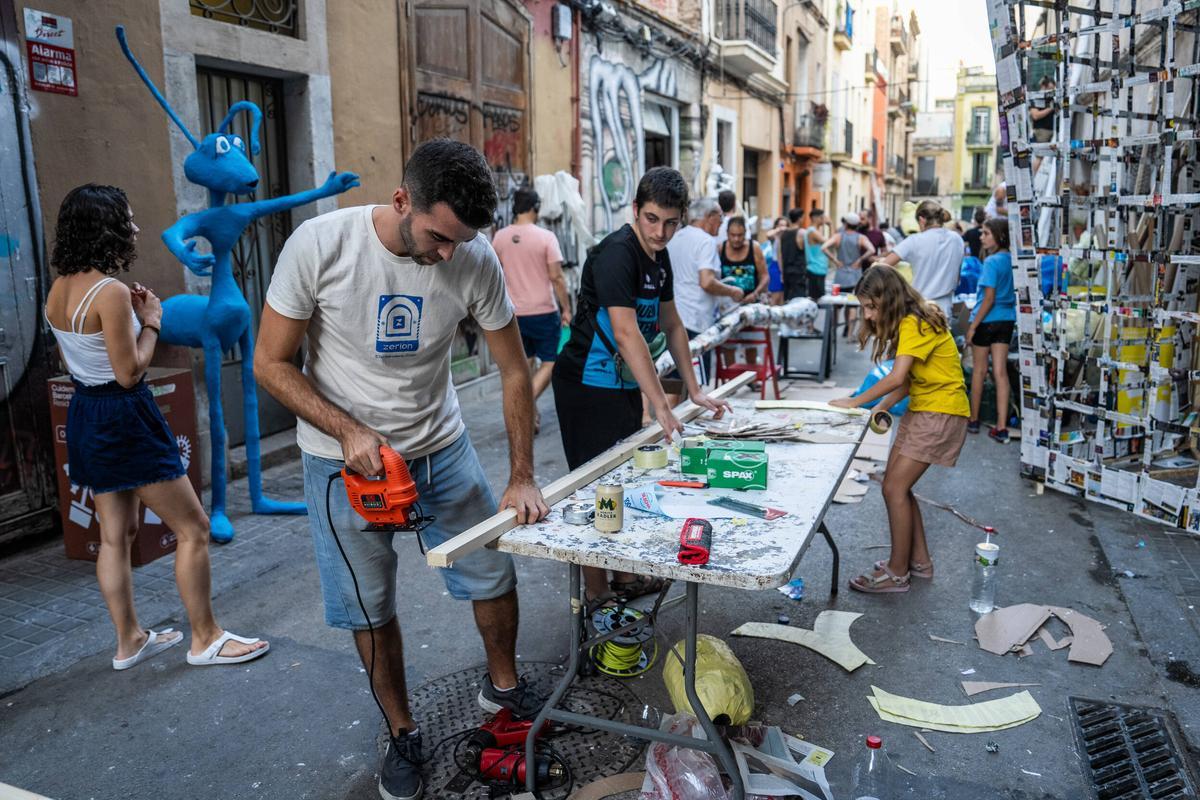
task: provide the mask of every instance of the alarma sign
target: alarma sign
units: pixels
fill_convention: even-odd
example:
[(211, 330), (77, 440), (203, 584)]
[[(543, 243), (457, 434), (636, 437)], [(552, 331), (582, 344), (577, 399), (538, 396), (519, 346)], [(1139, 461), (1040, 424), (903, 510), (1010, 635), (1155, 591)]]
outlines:
[(26, 8), (24, 12), (25, 33), (29, 67), (30, 85), (34, 90), (77, 96), (76, 68), (72, 20), (67, 17)]

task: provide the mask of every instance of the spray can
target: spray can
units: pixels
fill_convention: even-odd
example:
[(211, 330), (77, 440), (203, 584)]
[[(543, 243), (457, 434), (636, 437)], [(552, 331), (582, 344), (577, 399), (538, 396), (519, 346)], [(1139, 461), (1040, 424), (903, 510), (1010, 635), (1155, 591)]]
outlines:
[(601, 484), (596, 488), (594, 527), (600, 532), (614, 533), (620, 531), (623, 525), (623, 516), (624, 494), (623, 486), (616, 484)]

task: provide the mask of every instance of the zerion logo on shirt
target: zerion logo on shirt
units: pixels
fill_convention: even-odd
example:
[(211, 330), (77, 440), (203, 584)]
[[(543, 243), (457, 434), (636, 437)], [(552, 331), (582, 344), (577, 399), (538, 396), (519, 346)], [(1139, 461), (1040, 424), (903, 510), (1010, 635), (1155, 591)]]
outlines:
[(423, 301), (423, 297), (404, 295), (380, 295), (379, 300), (377, 322), (376, 353), (386, 355), (394, 355), (417, 352), (419, 346), (420, 327)]

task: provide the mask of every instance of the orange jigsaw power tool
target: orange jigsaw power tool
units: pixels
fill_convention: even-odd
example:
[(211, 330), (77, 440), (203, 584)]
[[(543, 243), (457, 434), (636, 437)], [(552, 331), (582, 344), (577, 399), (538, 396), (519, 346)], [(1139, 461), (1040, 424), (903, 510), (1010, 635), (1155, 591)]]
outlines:
[(385, 475), (381, 477), (362, 476), (345, 468), (341, 471), (351, 507), (368, 522), (364, 531), (384, 532), (401, 531), (419, 531), (434, 519), (422, 515), (419, 503), (419, 494), (404, 459), (397, 451), (386, 445), (381, 445), (379, 449)]

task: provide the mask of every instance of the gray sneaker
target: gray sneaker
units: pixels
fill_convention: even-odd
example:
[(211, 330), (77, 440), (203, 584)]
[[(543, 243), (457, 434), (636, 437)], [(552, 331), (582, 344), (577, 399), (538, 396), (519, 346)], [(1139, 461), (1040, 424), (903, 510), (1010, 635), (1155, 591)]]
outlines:
[(546, 698), (536, 695), (528, 686), (524, 677), (520, 677), (516, 686), (508, 690), (500, 691), (494, 686), (489, 677), (484, 680), (477, 702), (485, 712), (492, 714), (498, 713), (501, 708), (508, 708), (516, 719), (531, 719), (537, 716), (545, 702)]
[(419, 729), (397, 737), (391, 738), (381, 764), (378, 787), (382, 800), (419, 800), (423, 794), (423, 782), (420, 774), (422, 738)]

